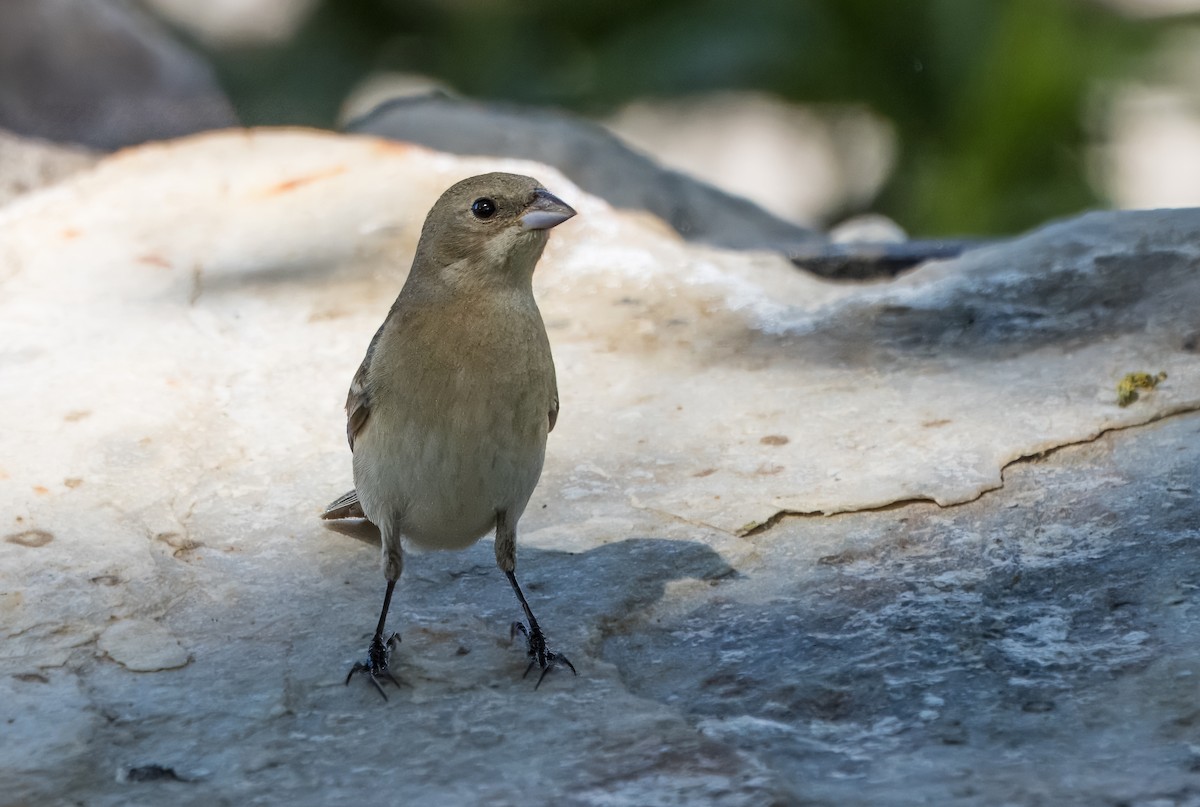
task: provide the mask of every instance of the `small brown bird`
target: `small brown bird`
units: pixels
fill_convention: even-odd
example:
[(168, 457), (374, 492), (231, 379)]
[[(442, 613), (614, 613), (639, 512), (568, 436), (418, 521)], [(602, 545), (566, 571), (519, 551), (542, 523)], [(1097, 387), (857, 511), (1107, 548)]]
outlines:
[(365, 662), (354, 664), (345, 681), (362, 671), (386, 699), (381, 681), (398, 683), (389, 670), (391, 649), (398, 643), (398, 633), (384, 640), (384, 629), (392, 595), (403, 566), (404, 546), (420, 549), (462, 549), (494, 529), (496, 562), (508, 577), (529, 625), (513, 622), (513, 632), (525, 635), (530, 666), (539, 665), (543, 675), (559, 664), (576, 671), (566, 656), (551, 652), (515, 576), (517, 524), (541, 475), (548, 434), (554, 427), (559, 409), (555, 372), (547, 336), (532, 290), (533, 272), (547, 242), (549, 230), (576, 215), (573, 209), (528, 177), (500, 172), (468, 178), (452, 186), (438, 199), (425, 220), (408, 279), (371, 342), (350, 387), (346, 407), (356, 489), (327, 506), (325, 519), (364, 516), (380, 528), (386, 588), (382, 610)]

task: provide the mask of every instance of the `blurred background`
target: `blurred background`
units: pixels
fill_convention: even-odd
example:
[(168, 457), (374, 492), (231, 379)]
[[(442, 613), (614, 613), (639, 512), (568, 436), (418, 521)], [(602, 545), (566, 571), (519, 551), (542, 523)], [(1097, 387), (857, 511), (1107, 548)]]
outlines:
[[(174, 40), (210, 82), (184, 105), (180, 116), (210, 110), (214, 126), (224, 118), (250, 125), (301, 124), (335, 129), (394, 95), (436, 88), (464, 97), (560, 108), (600, 122), (655, 159), (753, 200), (785, 220), (824, 228), (861, 212), (882, 212), (916, 237), (1003, 235), (1090, 208), (1184, 206), (1200, 203), (1200, 0), (657, 0), (205, 0), (112, 1)], [(47, 8), (108, 0), (5, 0), (0, 15), (0, 83), (15, 81), (33, 58), (28, 34), (2, 33), (17, 8), (45, 16)], [(93, 72), (86, 58), (65, 55), (82, 46), (54, 28), (78, 19), (63, 12), (40, 29), (58, 43), (56, 59), (71, 59), (72, 76)], [(0, 128), (103, 148), (85, 138), (36, 131), (6, 115), (0, 86)]]

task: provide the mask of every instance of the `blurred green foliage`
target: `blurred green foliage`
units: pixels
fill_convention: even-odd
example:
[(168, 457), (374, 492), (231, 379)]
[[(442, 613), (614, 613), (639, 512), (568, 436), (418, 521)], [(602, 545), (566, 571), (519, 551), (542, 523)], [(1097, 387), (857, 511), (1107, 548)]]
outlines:
[(430, 74), (470, 97), (559, 106), (595, 116), (633, 99), (676, 96), (725, 89), (755, 89), (804, 103), (864, 103), (893, 122), (900, 141), (897, 168), (871, 209), (887, 214), (915, 235), (1012, 233), (1061, 215), (1104, 204), (1086, 178), (1087, 121), (1103, 83), (1136, 73), (1162, 34), (1162, 24), (1131, 21), (1095, 2), (1067, 0), (611, 0), (324, 0), (296, 38), (285, 46), (224, 51), (210, 54), (245, 123), (332, 125), (345, 94), (366, 74), (381, 69)]

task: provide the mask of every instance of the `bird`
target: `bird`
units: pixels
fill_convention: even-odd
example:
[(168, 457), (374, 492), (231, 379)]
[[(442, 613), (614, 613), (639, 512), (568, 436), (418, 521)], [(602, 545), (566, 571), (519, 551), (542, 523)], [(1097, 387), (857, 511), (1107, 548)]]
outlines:
[(382, 608), (365, 660), (353, 664), (345, 684), (362, 673), (386, 700), (383, 682), (400, 683), (389, 667), (400, 634), (384, 635), (388, 613), (407, 550), (462, 550), (493, 531), (496, 563), (506, 576), (523, 611), (525, 622), (513, 622), (509, 639), (523, 635), (529, 660), (525, 676), (537, 665), (542, 669), (535, 689), (554, 667), (576, 668), (565, 655), (551, 651), (515, 575), (517, 525), (541, 476), (548, 436), (558, 420), (559, 398), (550, 343), (532, 289), (533, 273), (547, 243), (550, 230), (575, 216), (576, 211), (529, 176), (496, 172), (467, 178), (446, 189), (427, 214), (408, 276), (352, 379), (345, 406), (355, 488), (326, 506), (323, 519), (364, 518), (378, 526), (382, 541), (382, 567), (386, 584)]

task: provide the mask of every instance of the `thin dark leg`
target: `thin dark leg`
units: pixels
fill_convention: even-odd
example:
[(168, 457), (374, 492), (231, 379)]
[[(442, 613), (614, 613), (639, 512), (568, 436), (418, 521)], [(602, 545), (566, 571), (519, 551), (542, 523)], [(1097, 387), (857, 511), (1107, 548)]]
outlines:
[(527, 629), (524, 624), (517, 622), (512, 624), (511, 635), (515, 637), (517, 632), (522, 633), (527, 639), (530, 662), (523, 676), (527, 676), (536, 664), (542, 671), (535, 688), (536, 690), (552, 667), (559, 665), (567, 666), (576, 676), (578, 672), (566, 656), (548, 650), (543, 633), (517, 581), (514, 571), (506, 570), (505, 573), (523, 609), (529, 624)]
[(390, 608), (390, 604), (396, 584), (396, 580), (388, 580), (380, 616), (375, 633), (375, 637), (382, 637), (388, 613)]
[(383, 637), (384, 628), (396, 582), (395, 580), (388, 580), (383, 604), (378, 624), (370, 645), (367, 662), (357, 662), (348, 673), (345, 682), (347, 686), (355, 673), (364, 672), (384, 700), (388, 699), (383, 689), (380, 678), (385, 677), (398, 687), (401, 685), (389, 669), (390, 651), (400, 640), (399, 633), (394, 633), (385, 641)]
[(540, 629), (536, 619), (532, 612), (515, 576), (515, 572), (511, 571), (506, 571), (505, 573), (520, 603), (529, 622), (529, 628), (535, 632)]

